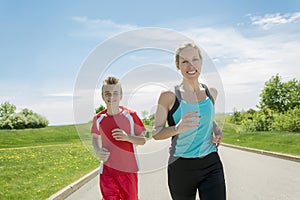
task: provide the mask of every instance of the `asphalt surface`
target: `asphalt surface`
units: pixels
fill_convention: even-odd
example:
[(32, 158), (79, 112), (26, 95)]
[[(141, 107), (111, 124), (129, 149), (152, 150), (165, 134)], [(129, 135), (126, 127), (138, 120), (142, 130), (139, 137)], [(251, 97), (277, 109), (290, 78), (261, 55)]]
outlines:
[[(232, 200), (300, 200), (300, 162), (297, 162), (289, 160), (251, 152), (223, 146), (219, 147), (219, 153), (223, 163), (225, 174), (227, 193), (227, 199)], [(141, 156), (141, 172), (139, 175), (139, 196), (140, 200), (166, 200), (171, 199), (168, 189), (166, 167), (167, 150), (168, 144), (164, 143), (150, 144), (144, 148), (145, 154)], [(97, 200), (101, 199), (99, 187), (99, 176), (96, 176), (65, 199), (70, 200), (83, 200), (81, 199)], [(155, 160), (150, 160), (151, 156), (155, 156)], [(157, 152), (149, 152), (154, 148)]]

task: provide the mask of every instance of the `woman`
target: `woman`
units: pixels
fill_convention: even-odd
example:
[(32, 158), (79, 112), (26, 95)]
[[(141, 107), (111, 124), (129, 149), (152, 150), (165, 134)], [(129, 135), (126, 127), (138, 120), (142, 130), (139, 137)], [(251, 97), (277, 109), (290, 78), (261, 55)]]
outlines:
[[(221, 200), (226, 199), (226, 193), (224, 176), (222, 164), (217, 152), (217, 146), (220, 142), (221, 134), (214, 138), (212, 134), (213, 130), (220, 130), (216, 125), (214, 121), (214, 107), (213, 100), (208, 89), (205, 85), (200, 83), (198, 79), (200, 75), (202, 66), (202, 58), (200, 49), (195, 45), (191, 43), (186, 43), (177, 49), (175, 57), (177, 69), (179, 69), (182, 75), (182, 80), (181, 84), (175, 87), (175, 91), (170, 91), (162, 92), (158, 101), (158, 107), (155, 115), (155, 119), (153, 131), (153, 138), (157, 140), (166, 139), (172, 137), (168, 170), (168, 184), (171, 195), (174, 200), (195, 200), (197, 189), (201, 200)], [(165, 126), (167, 120), (168, 127)]]

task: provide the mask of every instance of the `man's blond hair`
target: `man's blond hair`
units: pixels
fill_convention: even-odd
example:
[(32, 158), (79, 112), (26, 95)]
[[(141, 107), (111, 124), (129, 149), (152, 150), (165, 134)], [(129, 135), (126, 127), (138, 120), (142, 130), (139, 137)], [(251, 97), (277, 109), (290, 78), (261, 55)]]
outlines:
[[(102, 94), (103, 92), (103, 87), (106, 85), (115, 85), (120, 84), (119, 81), (119, 79), (115, 77), (110, 76), (106, 78), (103, 82), (102, 89)], [(120, 87), (121, 91), (122, 94), (122, 87)]]

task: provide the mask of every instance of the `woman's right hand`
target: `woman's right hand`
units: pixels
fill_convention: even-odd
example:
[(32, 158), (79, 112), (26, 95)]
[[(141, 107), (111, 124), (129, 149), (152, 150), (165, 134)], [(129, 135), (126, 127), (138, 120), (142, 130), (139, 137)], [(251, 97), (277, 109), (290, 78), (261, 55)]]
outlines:
[(175, 126), (175, 131), (179, 134), (191, 129), (195, 129), (199, 127), (200, 123), (198, 119), (202, 117), (200, 116), (199, 116), (198, 112), (192, 111), (188, 111), (182, 118)]

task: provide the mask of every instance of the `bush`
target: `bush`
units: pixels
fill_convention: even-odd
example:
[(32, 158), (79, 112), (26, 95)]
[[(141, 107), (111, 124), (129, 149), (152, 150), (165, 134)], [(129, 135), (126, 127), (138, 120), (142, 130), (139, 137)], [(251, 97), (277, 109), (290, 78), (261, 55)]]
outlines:
[(300, 130), (300, 107), (296, 107), (296, 108), (289, 110), (285, 113), (284, 114), (280, 114), (275, 118), (273, 123), (272, 125), (274, 130), (281, 131), (299, 132)]
[(10, 116), (9, 118), (12, 124), (12, 129), (23, 129), (27, 128), (27, 120), (25, 116), (21, 113), (17, 113), (17, 114)]
[(22, 112), (16, 113), (15, 114), (16, 107), (8, 102), (4, 102), (6, 103), (1, 104), (0, 111), (0, 129), (15, 129), (36, 128), (42, 128), (48, 126), (48, 120), (42, 116), (26, 108), (21, 111)]
[(272, 124), (274, 120), (274, 112), (271, 110), (266, 108), (256, 112), (250, 112), (252, 113), (250, 116), (249, 112), (244, 119), (243, 118), (242, 124), (246, 130), (247, 131), (253, 132), (256, 131), (271, 131), (272, 129)]

